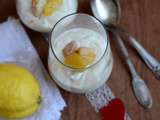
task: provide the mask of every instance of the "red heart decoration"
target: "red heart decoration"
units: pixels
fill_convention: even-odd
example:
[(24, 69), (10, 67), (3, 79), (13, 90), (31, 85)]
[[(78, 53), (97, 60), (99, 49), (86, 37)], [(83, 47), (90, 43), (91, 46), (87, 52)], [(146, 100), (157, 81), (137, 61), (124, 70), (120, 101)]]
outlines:
[(120, 99), (117, 98), (112, 100), (107, 105), (100, 109), (100, 111), (99, 111), (102, 118), (102, 120), (124, 120), (125, 113), (125, 109), (123, 103)]

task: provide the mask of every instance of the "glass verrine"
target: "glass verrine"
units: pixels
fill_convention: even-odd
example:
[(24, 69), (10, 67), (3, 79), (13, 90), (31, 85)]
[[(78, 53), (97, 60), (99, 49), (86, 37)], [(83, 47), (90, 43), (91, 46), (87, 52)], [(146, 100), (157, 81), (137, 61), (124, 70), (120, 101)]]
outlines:
[[(113, 60), (109, 42), (108, 34), (107, 33), (100, 21), (96, 19), (96, 18), (86, 14), (72, 14), (67, 16), (66, 16), (59, 21), (54, 27), (51, 33), (50, 39), (49, 50), (48, 63), (49, 71), (52, 77), (59, 86), (68, 91), (78, 93), (83, 93), (96, 89), (106, 82), (108, 79), (111, 73), (113, 65)], [(65, 57), (63, 53), (63, 50), (68, 43), (69, 43), (74, 40), (76, 42), (78, 47), (89, 48), (95, 51), (96, 57), (92, 63), (82, 68), (80, 68), (74, 67), (69, 65), (64, 62)], [(77, 60), (74, 61), (74, 57), (72, 60), (77, 63)]]

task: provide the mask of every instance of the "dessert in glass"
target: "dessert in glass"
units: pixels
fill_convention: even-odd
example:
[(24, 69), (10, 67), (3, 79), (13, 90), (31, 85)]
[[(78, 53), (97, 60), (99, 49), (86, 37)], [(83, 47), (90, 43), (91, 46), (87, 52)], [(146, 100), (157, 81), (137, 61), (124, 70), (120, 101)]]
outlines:
[(63, 17), (69, 14), (77, 12), (78, 5), (78, 1), (76, 0), (16, 0), (16, 6), (18, 14), (23, 23), (30, 28), (37, 31), (42, 32), (50, 32), (56, 23)]
[(49, 47), (48, 65), (49, 71), (52, 77), (59, 86), (68, 91), (76, 93), (83, 93), (91, 91), (96, 89), (107, 81), (111, 73), (113, 65), (113, 61), (108, 35), (102, 24), (95, 18), (89, 15), (85, 14), (72, 14), (62, 18), (54, 27), (51, 33)]

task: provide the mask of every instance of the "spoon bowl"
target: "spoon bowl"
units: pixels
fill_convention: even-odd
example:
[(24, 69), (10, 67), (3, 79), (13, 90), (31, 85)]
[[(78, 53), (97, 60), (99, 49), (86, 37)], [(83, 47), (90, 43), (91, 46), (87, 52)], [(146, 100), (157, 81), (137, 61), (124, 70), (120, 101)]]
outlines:
[[(119, 21), (120, 15), (120, 10), (119, 2), (115, 2), (115, 0), (111, 1), (113, 0), (92, 0), (91, 4), (91, 8), (95, 17), (99, 19), (103, 24), (108, 25), (112, 24), (113, 25), (117, 25), (117, 24), (120, 20)], [(119, 9), (117, 9), (118, 7)]]

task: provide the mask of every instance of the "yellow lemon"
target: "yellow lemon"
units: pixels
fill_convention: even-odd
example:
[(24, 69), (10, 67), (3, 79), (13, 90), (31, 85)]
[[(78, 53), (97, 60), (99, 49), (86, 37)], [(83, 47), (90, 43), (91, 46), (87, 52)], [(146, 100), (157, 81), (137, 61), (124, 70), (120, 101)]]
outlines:
[(22, 67), (18, 66), (14, 64), (0, 64), (0, 117), (9, 118), (22, 118), (30, 115), (37, 110), (40, 104), (41, 99), (40, 92), (40, 88), (38, 83), (37, 82), (37, 81), (30, 72), (26, 69)]

